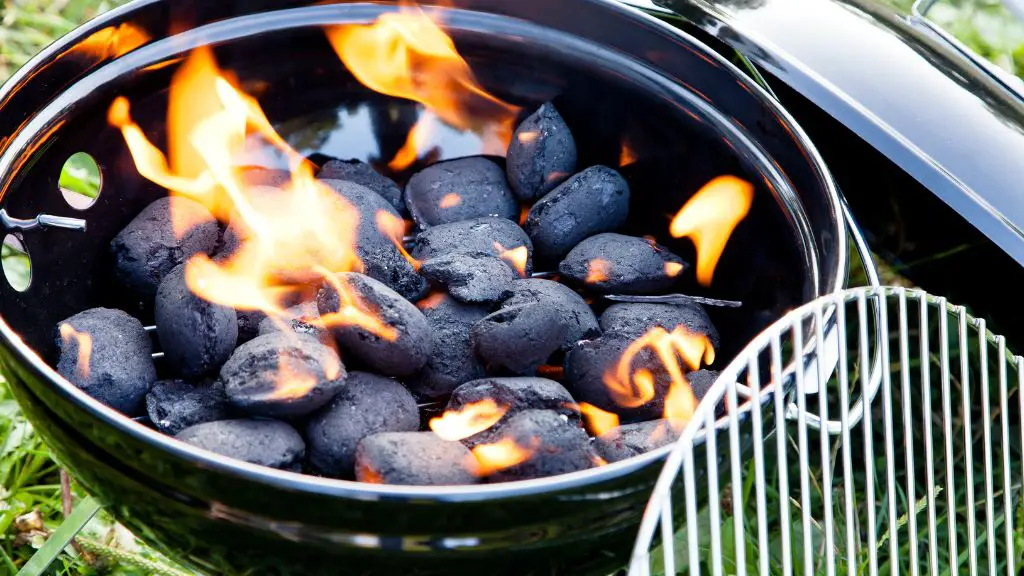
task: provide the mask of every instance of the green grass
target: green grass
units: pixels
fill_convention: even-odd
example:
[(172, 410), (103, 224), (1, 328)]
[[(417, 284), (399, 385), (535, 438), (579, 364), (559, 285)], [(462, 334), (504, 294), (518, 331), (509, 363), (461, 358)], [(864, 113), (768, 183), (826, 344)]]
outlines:
[[(64, 519), (60, 470), (20, 412), (5, 385), (0, 380), (0, 574), (13, 574), (30, 558)], [(5, 0), (0, 11), (0, 81), (10, 75), (46, 45), (81, 22), (121, 2), (89, 0)], [(187, 574), (147, 548), (101, 513), (82, 531), (77, 548), (68, 547), (51, 567), (53, 574), (89, 576), (104, 574), (119, 576), (154, 574), (177, 576)], [(929, 15), (986, 58), (1013, 73), (1024, 74), (1024, 25), (1014, 20), (999, 3), (992, 0), (959, 0), (942, 2)], [(61, 176), (60, 186), (89, 198), (97, 196), (99, 174), (87, 163), (72, 162)], [(0, 256), (15, 278), (24, 281), (29, 271), (18, 251), (5, 245)], [(907, 284), (897, 271), (882, 263), (883, 282)], [(771, 556), (773, 570), (780, 566), (781, 554), (776, 542)], [(910, 0), (879, 0), (908, 9)], [(733, 519), (726, 511), (722, 524), (725, 531), (731, 530)], [(725, 549), (727, 565), (738, 557), (739, 551)], [(820, 489), (812, 495), (812, 506), (821, 506), (822, 493)], [(748, 481), (740, 492), (749, 502), (752, 486)], [(749, 570), (756, 550), (748, 545), (746, 552)], [(770, 502), (776, 505), (781, 494), (768, 494)], [(745, 533), (756, 536), (756, 526), (748, 525)], [(73, 488), (69, 496), (78, 503), (80, 495)], [(1024, 537), (1018, 536), (1018, 559)], [(897, 525), (903, 531), (906, 520), (904, 516)], [(906, 535), (900, 534), (901, 546), (906, 546)], [(814, 534), (815, 543), (821, 542), (821, 533)], [(31, 526), (37, 518), (43, 527)], [(863, 478), (856, 485), (863, 488)]]

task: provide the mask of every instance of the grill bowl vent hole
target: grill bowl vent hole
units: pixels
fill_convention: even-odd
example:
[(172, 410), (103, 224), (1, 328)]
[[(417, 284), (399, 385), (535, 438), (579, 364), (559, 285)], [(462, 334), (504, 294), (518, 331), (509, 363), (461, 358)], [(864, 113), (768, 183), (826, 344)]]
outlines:
[(8, 234), (4, 238), (0, 255), (4, 275), (9, 285), (18, 292), (25, 292), (32, 283), (32, 266), (30, 256), (21, 239), (13, 234)]
[(96, 161), (90, 154), (83, 152), (77, 152), (69, 157), (62, 168), (59, 180), (59, 187), (66, 202), (73, 208), (79, 210), (85, 210), (92, 206), (99, 197), (102, 190), (102, 174)]

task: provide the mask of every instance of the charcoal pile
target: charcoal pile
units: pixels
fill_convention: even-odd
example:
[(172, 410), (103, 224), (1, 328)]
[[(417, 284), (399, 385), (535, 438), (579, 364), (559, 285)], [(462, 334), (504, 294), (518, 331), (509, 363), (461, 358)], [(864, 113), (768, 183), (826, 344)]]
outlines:
[[(629, 458), (671, 443), (713, 382), (720, 335), (706, 309), (690, 300), (646, 301), (642, 298), (683, 292), (695, 282), (690, 264), (651, 238), (622, 234), (631, 207), (629, 182), (615, 169), (603, 165), (579, 166), (574, 136), (553, 104), (547, 102), (519, 123), (503, 161), (481, 156), (436, 162), (411, 175), (403, 187), (370, 164), (355, 160), (327, 160), (301, 192), (287, 171), (252, 168), (242, 172), (245, 200), (227, 210), (173, 195), (153, 202), (111, 241), (115, 277), (152, 310), (153, 328), (120, 310), (98, 308), (80, 312), (56, 326), (58, 372), (97, 400), (186, 443), (249, 463), (304, 473), (373, 483), (441, 485), (516, 481), (574, 472)], [(286, 221), (298, 196), (318, 204), (304, 207), (303, 226), (274, 230), (277, 220)], [(613, 304), (608, 296), (630, 297)]]

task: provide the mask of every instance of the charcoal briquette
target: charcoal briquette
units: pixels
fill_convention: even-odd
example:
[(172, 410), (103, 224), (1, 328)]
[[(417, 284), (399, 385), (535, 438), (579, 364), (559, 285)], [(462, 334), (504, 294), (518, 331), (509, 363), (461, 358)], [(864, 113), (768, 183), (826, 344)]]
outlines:
[(585, 239), (598, 233), (612, 231), (622, 226), (626, 221), (629, 209), (630, 191), (628, 184), (619, 173), (610, 168), (598, 165), (589, 168), (573, 176), (550, 192), (531, 207), (523, 227), (533, 242), (535, 257), (541, 262), (555, 264), (560, 260), (575, 246)]
[(151, 340), (140, 321), (120, 310), (93, 307), (68, 318), (57, 325), (56, 340), (59, 357), (56, 367), (57, 372), (95, 399), (129, 416), (142, 414), (146, 394), (156, 379), (156, 372), (151, 356)]
[[(153, 202), (140, 212), (110, 243), (114, 262), (114, 273), (120, 282), (142, 297), (148, 299), (153, 297), (165, 275), (196, 253), (211, 254), (217, 246), (220, 235), (218, 223), (207, 209), (197, 202), (181, 197), (164, 197)], [(180, 238), (175, 234), (172, 222), (172, 211), (176, 222), (186, 222), (191, 225)]]
[(471, 330), (471, 341), (475, 352), (493, 370), (521, 375), (535, 374), (538, 367), (547, 362), (550, 356), (565, 344), (569, 327), (559, 310), (549, 303), (536, 302), (514, 306), (506, 306), (479, 321)]
[(514, 271), (501, 259), (483, 252), (467, 252), (442, 255), (423, 262), (420, 272), (427, 279), (443, 285), (452, 296), (462, 302), (476, 304), (493, 304), (511, 296), (511, 284), (519, 279), (519, 275)]
[(415, 301), (423, 296), (428, 288), (427, 282), (399, 250), (393, 239), (380, 229), (377, 222), (379, 214), (384, 213), (392, 220), (401, 220), (401, 217), (388, 201), (368, 188), (352, 182), (324, 178), (323, 183), (331, 187), (357, 210), (360, 219), (358, 227), (357, 254), (361, 260), (366, 275), (383, 283), (406, 299)]
[[(701, 402), (711, 387), (719, 377), (720, 372), (715, 370), (703, 369), (686, 374), (686, 379), (690, 386), (696, 399)], [(724, 411), (724, 404), (720, 404), (719, 409)]]
[(175, 435), (186, 428), (194, 425), (221, 420), (228, 419), (228, 405), (223, 385), (219, 381), (196, 383), (176, 379), (157, 381), (146, 396), (146, 408), (148, 416), (155, 427), (164, 434)]
[(260, 420), (236, 419), (203, 423), (189, 427), (177, 434), (176, 438), (191, 445), (228, 457), (258, 465), (287, 470), (298, 471), (301, 467), (305, 452), (305, 445), (301, 436), (292, 426), (278, 420)]
[(538, 303), (548, 304), (558, 312), (565, 322), (568, 328), (565, 340), (560, 349), (567, 350), (580, 340), (595, 338), (601, 333), (596, 317), (590, 307), (579, 294), (561, 283), (544, 279), (520, 279), (511, 284), (512, 296), (503, 302), (502, 308)]
[(581, 418), (579, 410), (573, 398), (565, 388), (557, 382), (549, 379), (537, 377), (492, 377), (470, 381), (456, 388), (448, 402), (447, 410), (458, 411), (467, 405), (491, 399), (498, 405), (507, 409), (503, 417), (491, 427), (462, 441), (470, 447), (484, 443), (493, 443), (500, 440), (503, 433), (502, 428), (514, 415), (527, 410), (542, 410), (554, 412), (565, 418), (567, 422), (577, 426), (581, 426)]
[(220, 377), (230, 404), (249, 415), (286, 418), (308, 414), (326, 405), (345, 386), (346, 372), (337, 353), (308, 335), (280, 331), (260, 336), (238, 347), (220, 370)]
[(359, 442), (356, 452), (356, 462), (355, 471), (357, 480), (371, 483), (405, 485), (456, 485), (475, 484), (479, 480), (471, 472), (474, 457), (461, 442), (444, 440), (431, 432), (385, 432), (366, 437)]
[(581, 427), (557, 412), (546, 410), (527, 410), (514, 415), (502, 428), (503, 438), (512, 440), (517, 446), (530, 452), (530, 457), (518, 464), (497, 471), (488, 477), (489, 482), (503, 482), (553, 476), (587, 469), (593, 466), (594, 460), (589, 438)]
[(236, 316), (238, 327), (238, 335), (237, 344), (239, 345), (251, 340), (260, 334), (260, 325), (267, 317), (265, 313), (261, 310), (237, 310)]
[(657, 326), (670, 332), (681, 326), (690, 334), (698, 334), (706, 336), (714, 348), (718, 348), (720, 341), (719, 333), (701, 304), (691, 303), (668, 304), (656, 303), (618, 303), (610, 306), (604, 311), (599, 320), (602, 332), (619, 334), (633, 338), (638, 338)]
[[(434, 344), (431, 328), (421, 311), (398, 293), (382, 283), (366, 275), (357, 273), (340, 273), (336, 279), (356, 296), (354, 304), (361, 313), (378, 318), (389, 330), (388, 334), (379, 333), (361, 326), (340, 321), (328, 323), (341, 349), (353, 355), (376, 371), (389, 376), (407, 376), (422, 368), (430, 357)], [(341, 300), (332, 282), (326, 282), (317, 297), (318, 310), (323, 317), (341, 310)]]
[(421, 397), (434, 398), (446, 396), (462, 383), (482, 377), (484, 373), (484, 365), (474, 354), (470, 342), (470, 331), (473, 325), (488, 314), (488, 310), (481, 306), (462, 303), (443, 293), (434, 293), (417, 304), (431, 328), (434, 345), (426, 365), (405, 383)]
[(405, 187), (405, 202), (414, 221), (422, 228), (486, 216), (493, 216), (510, 219), (518, 218), (519, 208), (504, 172), (497, 164), (483, 157), (467, 157), (434, 164), (413, 175)]
[(530, 202), (548, 193), (575, 172), (577, 157), (576, 143), (569, 128), (551, 102), (544, 104), (521, 123), (513, 135), (507, 152), (506, 167), (509, 182), (517, 198), (525, 202)]
[(187, 379), (198, 378), (215, 372), (229, 358), (237, 343), (238, 327), (236, 310), (203, 299), (193, 293), (185, 282), (185, 265), (180, 265), (165, 276), (158, 289), (155, 301), (155, 318), (159, 340), (168, 365), (174, 373)]
[(342, 160), (332, 159), (323, 165), (317, 176), (320, 179), (344, 180), (358, 184), (371, 190), (383, 198), (401, 215), (407, 215), (407, 210), (404, 203), (401, 190), (395, 182), (376, 171), (370, 164), (354, 159)]
[(262, 335), (281, 331), (283, 326), (295, 333), (308, 335), (320, 340), (324, 340), (326, 331), (320, 322), (320, 315), (315, 301), (309, 301), (286, 309), (284, 316), (277, 318), (270, 318), (265, 315), (259, 325), (258, 334)]
[(676, 283), (687, 266), (682, 259), (665, 248), (645, 239), (614, 233), (602, 233), (587, 238), (574, 247), (559, 265), (559, 270), (563, 277), (575, 284), (600, 293), (635, 294), (649, 294), (667, 291)]
[(494, 256), (501, 256), (503, 252), (526, 246), (527, 251), (525, 274), (532, 273), (532, 259), (533, 245), (526, 233), (512, 220), (494, 217), (481, 217), (427, 228), (416, 236), (412, 256), (422, 261), (453, 253), (484, 253)]
[(609, 463), (617, 462), (643, 454), (674, 442), (678, 437), (678, 433), (669, 425), (667, 420), (660, 419), (623, 425), (615, 428), (596, 438), (593, 444), (595, 450), (599, 456)]
[(357, 445), (364, 437), (383, 432), (409, 432), (418, 430), (420, 423), (419, 409), (413, 395), (396, 380), (364, 372), (353, 372), (348, 375), (345, 384), (329, 405), (312, 417), (306, 428), (306, 439), (309, 462), (316, 471), (332, 477), (349, 478), (354, 476), (355, 456)]

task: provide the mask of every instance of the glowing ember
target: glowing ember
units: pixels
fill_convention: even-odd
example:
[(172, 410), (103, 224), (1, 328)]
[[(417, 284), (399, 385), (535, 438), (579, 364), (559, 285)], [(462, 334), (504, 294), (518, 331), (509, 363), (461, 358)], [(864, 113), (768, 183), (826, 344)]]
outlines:
[(584, 282), (591, 283), (596, 283), (605, 281), (609, 279), (611, 264), (609, 261), (599, 258), (595, 258), (588, 263), (588, 271)]
[(587, 420), (587, 429), (595, 436), (600, 436), (609, 431), (619, 426), (619, 415), (605, 411), (588, 403), (583, 402), (578, 405), (581, 412)]
[(697, 248), (697, 260), (696, 273), (698, 281), (705, 286), (710, 286), (715, 268), (730, 236), (735, 228), (748, 214), (753, 197), (753, 185), (741, 179), (733, 176), (720, 176), (707, 183), (685, 204), (671, 222), (670, 233), (675, 238), (689, 237)]
[(519, 109), (500, 100), (487, 92), (479, 85), (465, 60), (458, 53), (452, 40), (427, 13), (415, 7), (403, 5), (399, 12), (382, 14), (372, 25), (341, 25), (324, 28), (327, 38), (343, 63), (359, 82), (377, 92), (418, 102), (445, 123), (459, 130), (470, 130), (482, 137), (484, 154), (505, 155)]
[(464, 405), (461, 409), (456, 411), (448, 410), (442, 416), (431, 419), (429, 425), (432, 431), (443, 439), (448, 440), (461, 440), (490, 428), (501, 419), (508, 410), (508, 406), (500, 406), (490, 398), (481, 401)]
[[(683, 326), (678, 326), (671, 333), (659, 326), (652, 329), (631, 343), (623, 353), (615, 368), (608, 371), (604, 376), (604, 382), (616, 404), (628, 408), (635, 408), (645, 404), (655, 397), (655, 378), (652, 372), (646, 368), (633, 369), (633, 364), (639, 354), (646, 349), (653, 351), (670, 379), (670, 387), (680, 385), (690, 389), (685, 377), (685, 370), (699, 370), (702, 360), (707, 364), (713, 363), (715, 355), (713, 347), (707, 337), (703, 335), (689, 333)], [(680, 358), (685, 365), (680, 365)]]
[(398, 250), (408, 262), (412, 265), (414, 269), (419, 270), (421, 263), (409, 254), (404, 245), (403, 238), (409, 226), (405, 221), (384, 210), (378, 210), (376, 217), (376, 224), (379, 231), (386, 236), (390, 238)]
[(434, 308), (447, 300), (447, 295), (443, 292), (433, 292), (415, 304), (421, 310)]
[(674, 262), (666, 262), (664, 266), (665, 274), (670, 277), (676, 277), (683, 271), (684, 265), (680, 263)]
[(457, 206), (462, 203), (462, 198), (458, 194), (450, 193), (443, 196), (438, 206), (445, 209), (450, 208)]
[(80, 378), (84, 379), (88, 379), (90, 372), (90, 366), (92, 347), (92, 338), (90, 334), (77, 331), (69, 324), (64, 323), (60, 325), (59, 332), (66, 345), (76, 341), (77, 347), (77, 355), (76, 371)]
[(522, 278), (527, 276), (526, 267), (529, 254), (528, 250), (526, 246), (522, 246), (512, 249), (507, 249), (500, 243), (494, 241), (494, 247), (499, 253), (499, 257), (512, 265)]
[(594, 466), (596, 467), (600, 467), (608, 465), (608, 461), (598, 455), (594, 454), (591, 458)]
[(468, 468), (473, 471), (475, 475), (482, 477), (488, 476), (496, 472), (524, 462), (532, 456), (534, 447), (523, 447), (510, 438), (505, 438), (495, 443), (478, 445), (471, 450), (474, 462), (468, 463)]

